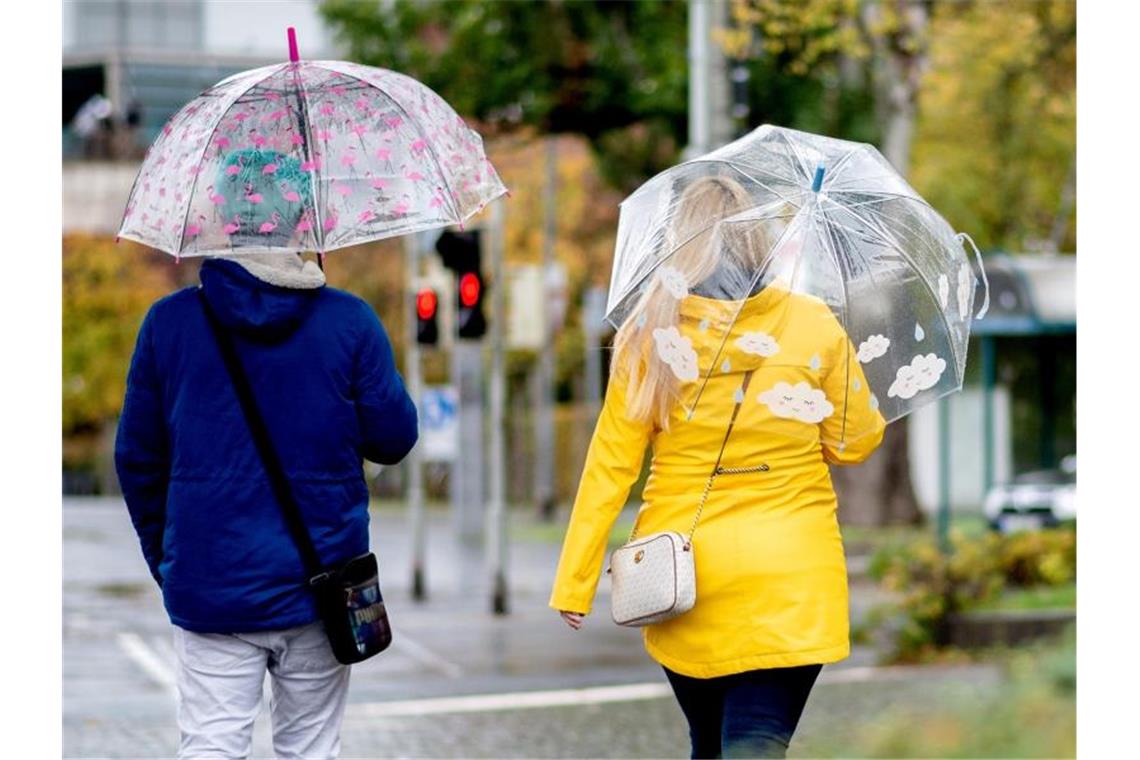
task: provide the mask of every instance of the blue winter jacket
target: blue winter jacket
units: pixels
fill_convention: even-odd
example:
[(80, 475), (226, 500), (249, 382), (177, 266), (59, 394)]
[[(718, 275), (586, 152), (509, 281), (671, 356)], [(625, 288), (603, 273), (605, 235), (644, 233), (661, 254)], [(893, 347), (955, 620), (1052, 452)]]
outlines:
[[(142, 324), (129, 373), (127, 391), (115, 446), (116, 465), (126, 502), (152, 575), (161, 586), (169, 617), (176, 626), (199, 632), (247, 632), (303, 625), (318, 619), (314, 603), (304, 585), (305, 571), (272, 490), (195, 288), (187, 288), (155, 302)], [(384, 464), (400, 462), (417, 440), (417, 413), (396, 370), (389, 341), (373, 310), (359, 297), (328, 287), (307, 290), (285, 289), (262, 282), (232, 261), (206, 260), (201, 267), (202, 288), (219, 320), (234, 332), (237, 350), (319, 555), (329, 565), (368, 551), (369, 498), (361, 458)]]

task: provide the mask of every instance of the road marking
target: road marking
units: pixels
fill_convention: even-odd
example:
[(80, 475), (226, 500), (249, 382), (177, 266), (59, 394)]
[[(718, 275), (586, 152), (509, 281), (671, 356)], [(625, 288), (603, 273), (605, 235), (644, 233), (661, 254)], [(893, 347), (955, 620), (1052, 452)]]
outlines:
[[(669, 698), (673, 693), (668, 683), (647, 682), (622, 685), (556, 690), (471, 695), (465, 696), (348, 704), (347, 713), (349, 718), (374, 718), (456, 713), (486, 712), (567, 706), (581, 706)], [(822, 684), (849, 683), (896, 679), (914, 672), (915, 668), (906, 666), (892, 667), (857, 666), (823, 671), (817, 681)]]
[(122, 650), (154, 681), (172, 695), (176, 695), (176, 680), (174, 672), (152, 648), (147, 645), (141, 637), (134, 633), (122, 632), (117, 635), (117, 641)]
[(417, 661), (441, 672), (449, 678), (457, 678), (463, 675), (463, 670), (459, 665), (448, 660), (406, 635), (393, 636), (392, 647), (398, 651), (402, 651)]
[(350, 704), (347, 709), (352, 717), (369, 718), (454, 713), (483, 712), (548, 707), (589, 705), (665, 698), (673, 694), (667, 683), (646, 683), (574, 689), (488, 694), (372, 703)]

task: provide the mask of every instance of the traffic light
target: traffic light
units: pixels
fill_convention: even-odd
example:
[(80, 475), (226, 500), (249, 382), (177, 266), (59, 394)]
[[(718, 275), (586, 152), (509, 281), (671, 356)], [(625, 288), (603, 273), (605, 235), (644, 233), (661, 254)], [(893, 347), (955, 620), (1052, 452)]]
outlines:
[(445, 231), (436, 242), (436, 250), (440, 253), (444, 266), (455, 272), (457, 285), (457, 311), (458, 337), (468, 339), (478, 339), (484, 335), (487, 327), (482, 305), (486, 288), (481, 269), (481, 256), (480, 235), (478, 231), (455, 232)]
[(435, 345), (438, 341), (438, 327), (437, 323), (438, 307), (438, 298), (434, 289), (425, 286), (417, 292), (416, 299), (417, 329), (416, 333), (417, 343), (425, 345)]

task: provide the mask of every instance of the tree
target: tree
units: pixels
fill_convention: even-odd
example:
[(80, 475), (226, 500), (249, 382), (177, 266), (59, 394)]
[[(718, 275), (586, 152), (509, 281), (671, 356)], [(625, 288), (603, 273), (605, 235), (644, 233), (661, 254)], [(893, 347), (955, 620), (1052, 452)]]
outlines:
[(99, 435), (119, 414), (125, 392), (127, 371), (139, 326), (146, 311), (153, 302), (170, 291), (174, 280), (170, 258), (125, 241), (117, 247), (111, 239), (84, 235), (65, 235), (63, 239), (62, 354), (62, 433), (65, 439), (65, 461), (92, 467)]
[(574, 133), (587, 137), (609, 182), (627, 192), (674, 161), (687, 127), (686, 4), (677, 1), (593, 2), (473, 2), (442, 0), (423, 2), (363, 3), (352, 0), (326, 0), (320, 10), (355, 60), (408, 73), (437, 91), (462, 114), (480, 120), (492, 133), (528, 127), (549, 133)]
[[(844, 86), (865, 77), (870, 86), (882, 153), (957, 228), (971, 230), (981, 244), (1020, 247), (1037, 235), (1047, 240), (1066, 240), (1072, 209), (1075, 120), (1075, 4), (1070, 2), (938, 3), (922, 0), (733, 0), (733, 25), (721, 38), (730, 55), (774, 58), (794, 74), (836, 79)], [(868, 524), (914, 521), (920, 518), (909, 477), (906, 425), (890, 425), (881, 450), (856, 472), (835, 471), (845, 520)], [(829, 133), (850, 139), (864, 139), (837, 129)]]

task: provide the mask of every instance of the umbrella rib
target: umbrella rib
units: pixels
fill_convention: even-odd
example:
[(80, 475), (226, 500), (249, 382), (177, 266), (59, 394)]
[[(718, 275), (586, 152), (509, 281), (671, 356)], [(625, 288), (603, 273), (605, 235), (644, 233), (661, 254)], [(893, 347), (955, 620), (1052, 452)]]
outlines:
[[(822, 238), (826, 240), (840, 279), (844, 304), (844, 314), (846, 318), (850, 313), (850, 298), (847, 281), (839, 255), (837, 241), (833, 239), (832, 230), (825, 226)], [(848, 400), (848, 390), (850, 386), (850, 339), (846, 324), (840, 323), (846, 338), (844, 349), (845, 354), (844, 359), (845, 375), (842, 425), (839, 439), (841, 444), (845, 443), (846, 435)], [(812, 223), (818, 225), (817, 215), (813, 215)], [(825, 216), (823, 221), (827, 221)]]
[(304, 143), (303, 148), (306, 160), (314, 165), (309, 174), (313, 213), (313, 238), (317, 245), (319, 254), (325, 253), (326, 245), (325, 234), (320, 208), (322, 200), (319, 196), (319, 186), (316, 179), (316, 175), (319, 168), (313, 162), (313, 138), (311, 126), (311, 119), (308, 109), (308, 97), (303, 78), (299, 75), (299, 64), (293, 70), (295, 84), (299, 91), (298, 114), (298, 127), (304, 131)]
[[(376, 83), (368, 81), (356, 75), (330, 67), (326, 67), (330, 70), (361, 83), (367, 87), (373, 87), (389, 99), (411, 124), (417, 124), (402, 104), (393, 97), (388, 90)], [(462, 221), (462, 217), (452, 190), (448, 182), (447, 176), (431, 142), (427, 141), (426, 148), (430, 154), (447, 192), (449, 204), (452, 208), (456, 220)]]
[[(937, 312), (945, 328), (948, 341), (951, 347), (951, 356), (954, 362), (956, 379), (960, 376), (960, 363), (956, 348), (952, 338), (952, 330), (943, 308), (935, 293), (934, 289), (913, 259), (893, 237), (883, 228), (870, 220), (852, 213), (852, 216), (856, 216), (866, 222), (872, 233), (877, 234), (882, 242), (892, 249), (907, 262), (927, 291), (933, 303), (938, 304)], [(828, 220), (829, 223), (838, 224), (832, 220)]]

